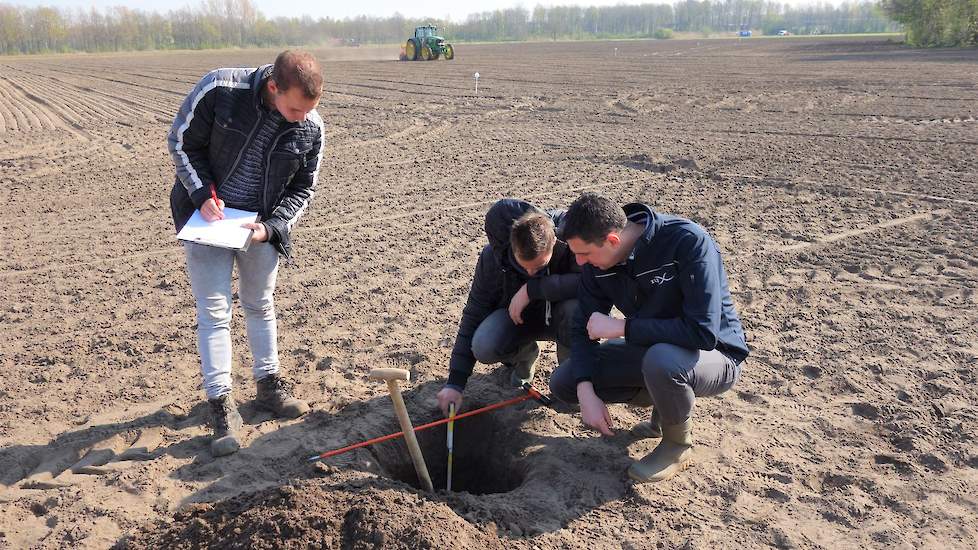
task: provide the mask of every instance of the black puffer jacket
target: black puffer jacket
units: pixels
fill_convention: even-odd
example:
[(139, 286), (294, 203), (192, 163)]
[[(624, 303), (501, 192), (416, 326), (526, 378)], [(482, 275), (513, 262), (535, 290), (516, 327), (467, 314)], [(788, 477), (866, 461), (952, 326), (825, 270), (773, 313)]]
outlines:
[(557, 228), (557, 239), (549, 266), (532, 278), (516, 261), (510, 245), (510, 233), (513, 223), (527, 211), (539, 209), (524, 201), (516, 199), (502, 199), (494, 204), (486, 214), (485, 228), (489, 243), (480, 254), (472, 284), (462, 315), (450, 362), (448, 384), (463, 388), (472, 372), (476, 361), (471, 348), (473, 335), (480, 324), (495, 310), (508, 307), (513, 297), (525, 283), (530, 301), (522, 316), (527, 323), (546, 323), (547, 303), (576, 298), (580, 275), (580, 269), (566, 243), (560, 240), (563, 210), (547, 211)]

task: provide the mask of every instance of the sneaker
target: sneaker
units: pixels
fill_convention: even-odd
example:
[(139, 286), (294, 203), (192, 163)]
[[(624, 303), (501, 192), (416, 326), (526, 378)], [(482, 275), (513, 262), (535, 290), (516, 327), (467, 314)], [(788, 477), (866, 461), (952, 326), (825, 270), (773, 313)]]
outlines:
[(236, 432), (242, 428), (243, 422), (233, 399), (230, 394), (209, 400), (212, 411), (212, 421), (214, 432), (211, 444), (211, 454), (216, 457), (232, 454), (240, 448), (240, 442)]
[(257, 395), (254, 403), (259, 407), (269, 411), (279, 417), (292, 418), (297, 418), (307, 413), (310, 409), (308, 404), (292, 395), (289, 383), (278, 374), (272, 374), (257, 380)]

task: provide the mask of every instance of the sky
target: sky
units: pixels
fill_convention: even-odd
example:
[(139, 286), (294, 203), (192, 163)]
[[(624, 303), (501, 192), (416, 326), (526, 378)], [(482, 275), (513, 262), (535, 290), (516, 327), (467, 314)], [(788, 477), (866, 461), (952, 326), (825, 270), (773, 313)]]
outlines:
[[(637, 0), (631, 1), (613, 0), (467, 0), (463, 2), (448, 0), (435, 1), (431, 0), (364, 0), (348, 1), (298, 0), (251, 0), (266, 17), (309, 15), (316, 19), (324, 17), (344, 18), (362, 15), (386, 17), (398, 12), (407, 17), (418, 17), (427, 16), (450, 19), (457, 22), (464, 21), (467, 14), (521, 6), (530, 11), (537, 5), (549, 6), (556, 5), (605, 6), (620, 4), (672, 3), (676, 0)], [(123, 6), (144, 11), (165, 12), (191, 5), (199, 5), (198, 1), (182, 0), (0, 0), (4, 3), (30, 7), (45, 6), (68, 8), (94, 8), (101, 9), (114, 6)], [(780, 0), (784, 3), (795, 5), (815, 4), (816, 0)]]

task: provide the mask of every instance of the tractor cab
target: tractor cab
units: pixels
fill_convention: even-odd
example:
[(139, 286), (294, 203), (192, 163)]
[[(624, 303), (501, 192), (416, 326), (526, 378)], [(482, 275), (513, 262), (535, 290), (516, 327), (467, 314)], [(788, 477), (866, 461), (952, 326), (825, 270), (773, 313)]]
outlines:
[(430, 25), (425, 26), (421, 26), (416, 28), (415, 33), (415, 37), (420, 39), (424, 39), (436, 36), (437, 27)]

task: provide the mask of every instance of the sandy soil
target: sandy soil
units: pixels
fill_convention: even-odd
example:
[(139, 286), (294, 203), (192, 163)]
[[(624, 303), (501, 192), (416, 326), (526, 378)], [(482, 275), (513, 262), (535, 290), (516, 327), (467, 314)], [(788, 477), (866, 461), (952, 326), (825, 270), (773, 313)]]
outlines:
[[(210, 456), (195, 345), (193, 308), (180, 249), (173, 238), (167, 196), (173, 177), (164, 137), (179, 103), (198, 77), (215, 66), (252, 66), (272, 60), (274, 51), (62, 56), (0, 59), (0, 318), (4, 330), (0, 369), (0, 548), (198, 547), (219, 542), (240, 547), (469, 547), (474, 548), (971, 547), (978, 536), (978, 390), (978, 215), (978, 58), (973, 51), (914, 51), (879, 41), (734, 40), (459, 46), (455, 62), (398, 63), (395, 50), (323, 50), (328, 89), (319, 108), (329, 127), (321, 194), (296, 231), (296, 262), (281, 269), (277, 296), (283, 365), (315, 412), (297, 421), (281, 422), (255, 410), (240, 310), (235, 311), (236, 394), (246, 421), (242, 451), (217, 460)], [(496, 198), (518, 195), (546, 207), (566, 205), (585, 188), (690, 217), (708, 227), (723, 248), (734, 295), (754, 351), (735, 390), (696, 405), (696, 466), (672, 481), (647, 487), (626, 482), (623, 469), (657, 443), (630, 437), (626, 428), (646, 417), (641, 409), (612, 406), (618, 435), (603, 439), (583, 428), (573, 411), (527, 403), (460, 422), (456, 480), (470, 492), (419, 493), (403, 445), (389, 443), (312, 465), (308, 455), (398, 430), (384, 386), (365, 377), (374, 366), (399, 366), (414, 373), (405, 397), (416, 423), (436, 418), (430, 402), (441, 383), (482, 235), (482, 214)], [(469, 408), (514, 396), (500, 385), (507, 375), (497, 366), (480, 366), (466, 395)], [(437, 483), (444, 484), (444, 431), (433, 430), (420, 437)], [(541, 358), (540, 389), (555, 363), (551, 346)]]

